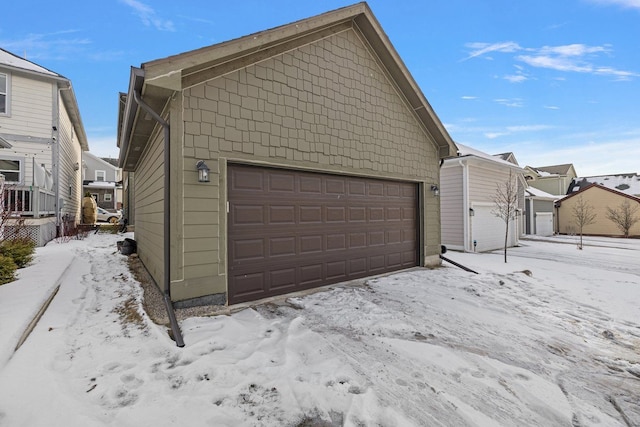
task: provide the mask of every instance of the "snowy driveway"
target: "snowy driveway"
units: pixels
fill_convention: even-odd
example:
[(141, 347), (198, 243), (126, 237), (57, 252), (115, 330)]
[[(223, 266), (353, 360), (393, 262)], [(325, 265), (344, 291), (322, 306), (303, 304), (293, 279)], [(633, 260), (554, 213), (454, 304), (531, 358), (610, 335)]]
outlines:
[(63, 279), (61, 289), (27, 341), (0, 371), (0, 426), (138, 426), (143, 425), (246, 426), (640, 426), (640, 241), (595, 240), (581, 252), (573, 245), (530, 240), (509, 252), (509, 264), (502, 263), (502, 254), (446, 254), (481, 273), (477, 276), (448, 265), (435, 270), (419, 269), (369, 280), (365, 286), (344, 287), (247, 309), (230, 316), (187, 319), (181, 323), (187, 347), (179, 349), (168, 339), (165, 328), (153, 324), (138, 310), (142, 291), (127, 269), (124, 257), (114, 253), (117, 236), (93, 235), (86, 240), (59, 245), (61, 250), (74, 251), (77, 258)]

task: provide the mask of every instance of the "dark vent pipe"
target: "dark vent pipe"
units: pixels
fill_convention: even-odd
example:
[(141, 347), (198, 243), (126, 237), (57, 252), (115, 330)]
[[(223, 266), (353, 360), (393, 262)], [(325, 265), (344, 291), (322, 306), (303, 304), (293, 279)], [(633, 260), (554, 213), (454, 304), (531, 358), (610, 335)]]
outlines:
[(168, 315), (174, 339), (178, 347), (184, 347), (184, 342), (175, 314), (171, 299), (170, 286), (170, 143), (170, 131), (169, 124), (154, 111), (143, 101), (139, 92), (135, 89), (133, 92), (134, 99), (139, 106), (153, 117), (164, 129), (164, 252), (164, 302)]

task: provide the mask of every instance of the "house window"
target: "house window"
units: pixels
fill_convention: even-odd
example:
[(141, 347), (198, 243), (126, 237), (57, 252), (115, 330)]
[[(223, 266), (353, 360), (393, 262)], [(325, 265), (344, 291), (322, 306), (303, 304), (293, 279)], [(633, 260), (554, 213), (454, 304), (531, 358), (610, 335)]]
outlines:
[(111, 202), (112, 200), (112, 195), (109, 193), (105, 193), (104, 196), (104, 201), (107, 202)]
[(9, 115), (9, 75), (5, 73), (0, 73), (0, 115)]
[(95, 173), (95, 181), (97, 181), (104, 182), (106, 179), (106, 172), (103, 170), (96, 170)]
[(21, 161), (17, 160), (4, 159), (0, 159), (0, 173), (4, 175), (5, 179), (5, 182), (17, 183), (21, 182)]

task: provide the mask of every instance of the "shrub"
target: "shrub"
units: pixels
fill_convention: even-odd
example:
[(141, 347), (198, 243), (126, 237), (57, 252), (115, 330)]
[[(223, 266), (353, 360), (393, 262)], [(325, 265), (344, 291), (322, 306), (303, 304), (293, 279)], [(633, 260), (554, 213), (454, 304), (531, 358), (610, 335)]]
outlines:
[(28, 239), (13, 239), (4, 241), (0, 246), (0, 255), (11, 258), (18, 268), (22, 268), (29, 264), (33, 258), (35, 247), (35, 243)]
[(6, 284), (15, 280), (15, 274), (17, 267), (15, 263), (12, 258), (0, 255), (0, 285)]

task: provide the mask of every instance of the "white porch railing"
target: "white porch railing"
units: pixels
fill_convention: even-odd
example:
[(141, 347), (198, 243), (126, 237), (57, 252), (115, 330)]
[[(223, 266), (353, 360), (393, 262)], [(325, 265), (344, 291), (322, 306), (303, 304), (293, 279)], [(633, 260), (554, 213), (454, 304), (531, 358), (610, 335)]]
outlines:
[(27, 216), (37, 218), (55, 215), (55, 193), (39, 187), (27, 186), (4, 186), (3, 205), (4, 211), (10, 213), (11, 216)]

